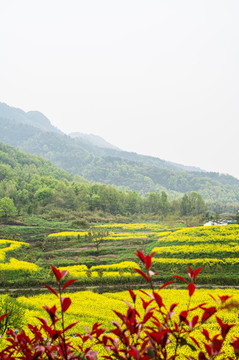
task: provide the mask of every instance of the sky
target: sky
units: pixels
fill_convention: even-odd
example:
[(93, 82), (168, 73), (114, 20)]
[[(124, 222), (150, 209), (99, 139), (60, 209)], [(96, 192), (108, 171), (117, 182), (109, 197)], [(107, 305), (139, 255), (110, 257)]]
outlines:
[(124, 150), (152, 156), (182, 164), (196, 166), (206, 170), (229, 174), (239, 178), (239, 20), (239, 0), (80, 0), (0, 0), (0, 101), (25, 111), (38, 110), (48, 117), (52, 124), (67, 134), (77, 132), (97, 135)]

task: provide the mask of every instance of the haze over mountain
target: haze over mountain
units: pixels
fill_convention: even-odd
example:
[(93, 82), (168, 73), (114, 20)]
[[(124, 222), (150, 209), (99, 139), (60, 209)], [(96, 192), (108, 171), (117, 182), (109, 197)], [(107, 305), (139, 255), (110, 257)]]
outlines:
[(98, 136), (74, 133), (69, 136), (60, 131), (40, 112), (25, 112), (2, 103), (0, 103), (0, 140), (7, 144), (15, 146), (29, 153), (40, 155), (49, 160), (57, 166), (71, 173), (80, 175), (90, 181), (95, 182), (114, 185), (124, 190), (135, 190), (141, 195), (165, 190), (171, 198), (180, 196), (184, 193), (194, 191), (200, 194), (204, 199), (212, 202), (239, 203), (239, 180), (229, 175), (207, 172), (195, 167), (190, 167), (166, 161), (155, 157), (140, 155), (135, 153), (123, 151), (110, 144)]
[(52, 125), (48, 118), (45, 115), (38, 111), (33, 111), (25, 112), (22, 110), (18, 108), (12, 107), (4, 103), (0, 103), (0, 118), (5, 119), (12, 120), (18, 123), (20, 123), (36, 127), (44, 131), (62, 133), (62, 132)]
[(119, 150), (121, 149), (111, 144), (105, 140), (101, 137), (93, 134), (86, 134), (78, 132), (73, 132), (68, 135), (73, 138), (78, 138), (87, 143), (90, 144), (97, 146), (101, 148), (106, 148)]

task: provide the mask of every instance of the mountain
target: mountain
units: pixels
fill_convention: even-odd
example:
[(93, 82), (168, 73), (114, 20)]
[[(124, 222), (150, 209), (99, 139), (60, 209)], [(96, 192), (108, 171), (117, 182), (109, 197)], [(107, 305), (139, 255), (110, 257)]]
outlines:
[(191, 166), (186, 166), (181, 164), (177, 164), (173, 162), (163, 160), (152, 156), (142, 155), (138, 154), (134, 152), (129, 152), (118, 149), (108, 148), (99, 147), (94, 144), (89, 142), (88, 143), (82, 142), (80, 139), (79, 145), (91, 153), (98, 156), (105, 158), (109, 157), (114, 158), (118, 158), (123, 159), (128, 161), (140, 163), (158, 167), (163, 169), (167, 169), (176, 171), (199, 172), (204, 172), (200, 168)]
[(177, 164), (173, 162), (162, 160), (158, 158), (144, 155), (140, 155), (134, 152), (130, 152), (124, 151), (106, 141), (101, 137), (91, 134), (85, 134), (76, 132), (74, 133), (70, 133), (69, 136), (79, 141), (79, 145), (91, 153), (98, 156), (106, 158), (107, 157), (120, 158), (126, 160), (133, 161), (146, 164), (177, 171), (185, 171), (204, 172), (200, 168), (191, 166), (186, 166), (181, 164)]
[[(224, 175), (212, 172), (205, 172), (198, 168), (184, 166), (153, 157), (120, 150), (108, 143), (108, 147), (96, 146), (96, 139), (100, 140), (96, 136), (69, 136), (57, 130), (43, 114), (34, 112), (26, 113), (19, 109), (0, 104), (0, 141), (30, 153), (43, 156), (54, 164), (70, 173), (79, 175), (92, 182), (113, 185), (127, 191), (136, 191), (141, 195), (157, 192), (166, 191), (171, 199), (179, 197), (185, 193), (194, 191), (198, 193), (206, 200), (213, 202), (239, 204), (239, 180), (229, 175)], [(103, 139), (99, 141), (101, 145), (105, 143)]]
[(102, 148), (111, 149), (120, 150), (119, 148), (111, 144), (102, 138), (102, 137), (94, 135), (95, 134), (86, 134), (78, 132), (74, 132), (69, 134), (69, 136), (73, 138), (79, 138), (81, 141), (87, 143), (85, 144), (90, 144), (94, 146)]
[[(29, 154), (22, 152), (15, 148), (0, 142), (0, 200), (5, 199), (4, 205), (0, 205), (2, 210), (0, 214), (0, 224), (8, 219), (13, 215), (38, 215), (51, 219), (77, 219), (77, 225), (82, 224), (82, 219), (89, 220), (95, 222), (96, 217), (100, 222), (108, 216), (112, 219), (112, 215), (123, 216), (128, 216), (137, 213), (151, 213), (156, 210), (149, 206), (147, 199), (140, 198), (136, 193), (124, 193), (111, 186), (96, 184), (91, 184), (84, 179), (78, 176), (74, 176), (56, 167), (49, 161), (39, 156)], [(164, 210), (159, 208), (160, 204), (168, 206), (168, 202), (158, 196), (158, 212)], [(9, 201), (9, 197), (13, 201), (14, 205)]]
[(38, 111), (33, 111), (25, 112), (19, 108), (11, 107), (9, 105), (0, 102), (0, 118), (7, 120), (13, 121), (19, 124), (29, 125), (40, 129), (44, 131), (60, 133), (62, 132), (55, 127), (54, 127), (49, 120), (45, 115)]

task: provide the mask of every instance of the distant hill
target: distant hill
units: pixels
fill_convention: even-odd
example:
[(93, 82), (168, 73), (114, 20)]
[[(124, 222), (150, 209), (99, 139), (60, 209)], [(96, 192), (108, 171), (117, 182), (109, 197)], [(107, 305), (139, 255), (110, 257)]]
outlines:
[(187, 166), (168, 161), (163, 160), (159, 158), (154, 157), (145, 155), (141, 155), (134, 152), (129, 152), (118, 149), (110, 148), (105, 148), (97, 146), (89, 141), (87, 143), (79, 139), (79, 145), (84, 148), (91, 153), (101, 157), (108, 158), (106, 157), (118, 158), (139, 163), (145, 164), (158, 167), (163, 169), (167, 169), (176, 171), (199, 172), (204, 172), (200, 168), (191, 166)]
[(120, 150), (119, 148), (111, 144), (102, 138), (102, 137), (94, 135), (95, 134), (86, 134), (78, 132), (73, 132), (69, 134), (70, 137), (75, 138), (79, 138), (81, 141), (87, 143), (85, 144), (90, 144), (97, 147), (103, 148), (107, 148), (111, 149)]
[[(15, 146), (29, 153), (43, 156), (54, 164), (70, 173), (77, 174), (92, 182), (114, 185), (125, 191), (136, 191), (141, 195), (156, 192), (166, 191), (171, 199), (179, 197), (185, 193), (193, 191), (197, 192), (206, 200), (213, 202), (239, 204), (239, 180), (229, 175), (224, 175), (212, 172), (207, 172), (195, 167), (190, 167), (170, 162), (154, 157), (141, 155), (120, 150), (96, 136), (79, 136), (73, 137), (65, 135), (50, 124), (48, 119), (41, 113), (33, 112), (26, 113), (21, 110), (2, 105), (0, 112), (0, 141)], [(99, 139), (101, 145), (95, 145)], [(109, 147), (102, 147), (104, 143)]]
[[(82, 218), (87, 222), (89, 220), (95, 222), (96, 217), (102, 221), (105, 217), (120, 216), (128, 216), (136, 213), (151, 213), (155, 210), (148, 203), (147, 199), (141, 198), (134, 192), (127, 194), (117, 190), (114, 187), (100, 184), (91, 184), (83, 178), (70, 174), (63, 170), (56, 167), (49, 161), (39, 156), (28, 154), (8, 145), (4, 144), (0, 141), (0, 199), (5, 197), (13, 200), (15, 209), (18, 215), (37, 215), (52, 219), (76, 219), (77, 223), (75, 225), (83, 225)], [(158, 208), (157, 214), (163, 210), (162, 204), (169, 206), (167, 199), (158, 197)], [(1, 213), (0, 218), (0, 223), (9, 221)], [(201, 210), (205, 212), (204, 204)]]
[(13, 121), (17, 123), (33, 126), (42, 130), (45, 131), (61, 133), (62, 132), (52, 125), (48, 118), (40, 112), (38, 111), (33, 111), (25, 112), (22, 110), (18, 108), (11, 107), (4, 103), (0, 103), (0, 118)]

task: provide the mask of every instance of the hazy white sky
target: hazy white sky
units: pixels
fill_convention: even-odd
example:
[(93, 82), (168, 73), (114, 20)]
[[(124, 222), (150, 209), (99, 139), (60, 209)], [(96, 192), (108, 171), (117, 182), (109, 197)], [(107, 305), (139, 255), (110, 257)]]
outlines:
[(0, 101), (27, 111), (38, 110), (44, 113), (56, 127), (67, 133), (75, 131), (99, 135), (124, 150), (137, 152), (188, 165), (198, 166), (206, 170), (228, 173), (239, 178), (239, 70), (239, 0), (67, 0), (0, 0)]

